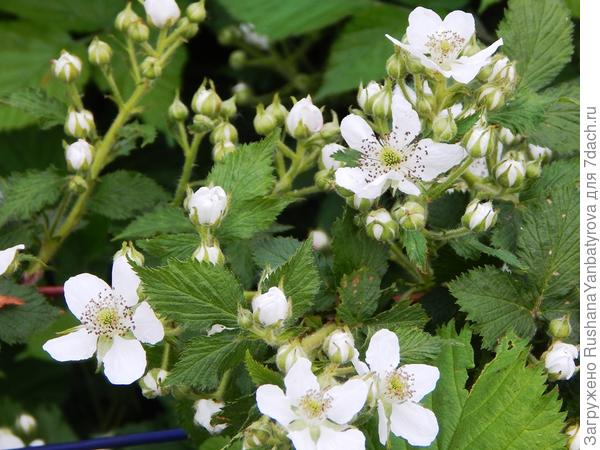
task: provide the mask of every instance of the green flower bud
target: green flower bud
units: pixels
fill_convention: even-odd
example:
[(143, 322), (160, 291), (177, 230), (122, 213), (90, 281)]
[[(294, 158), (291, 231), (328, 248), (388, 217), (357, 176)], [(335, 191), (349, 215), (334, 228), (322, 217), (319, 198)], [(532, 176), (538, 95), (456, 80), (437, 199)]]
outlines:
[(158, 78), (162, 72), (162, 65), (159, 59), (152, 56), (147, 56), (141, 64), (140, 67), (143, 76), (150, 79)]
[(277, 121), (277, 125), (283, 125), (288, 114), (288, 110), (282, 105), (280, 101), (279, 94), (276, 93), (273, 98), (272, 103), (265, 108), (266, 113), (271, 114)]
[(478, 101), (484, 105), (490, 111), (498, 108), (504, 105), (505, 101), (505, 94), (502, 89), (494, 85), (484, 85), (480, 91), (478, 97)]
[(192, 3), (188, 6), (186, 10), (186, 14), (190, 21), (195, 23), (199, 23), (203, 22), (206, 18), (205, 0), (202, 0), (197, 2)]
[(305, 351), (302, 347), (299, 342), (292, 342), (292, 343), (283, 345), (278, 349), (276, 357), (276, 364), (281, 372), (285, 373), (301, 358), (309, 358)]
[(274, 114), (267, 112), (262, 104), (257, 105), (257, 111), (253, 121), (254, 128), (259, 135), (265, 136), (271, 133), (278, 125), (278, 121)]
[(569, 316), (566, 315), (559, 318), (551, 320), (549, 324), (549, 333), (553, 338), (558, 339), (564, 339), (571, 335), (572, 329)]
[(192, 100), (192, 108), (196, 113), (205, 115), (214, 119), (220, 112), (222, 104), (222, 100), (212, 86), (212, 82), (210, 82), (211, 86), (209, 89), (205, 88), (205, 81), (196, 92)]
[(216, 123), (211, 118), (201, 114), (196, 114), (193, 118), (193, 123), (190, 128), (192, 132), (197, 133), (205, 133), (213, 129)]
[(148, 40), (150, 31), (148, 26), (140, 19), (139, 19), (132, 22), (127, 28), (127, 34), (133, 41), (138, 42), (145, 42)]
[(168, 393), (168, 389), (163, 386), (168, 373), (166, 370), (159, 368), (150, 369), (145, 376), (139, 380), (139, 384), (142, 394), (145, 398), (152, 399), (157, 397), (166, 395)]
[(424, 206), (417, 202), (413, 201), (408, 201), (403, 204), (397, 203), (391, 211), (392, 216), (399, 224), (403, 229), (410, 230), (420, 230), (425, 226), (426, 220), (426, 211)]
[(476, 232), (481, 232), (486, 231), (492, 227), (496, 223), (497, 217), (497, 211), (494, 210), (493, 205), (491, 201), (481, 203), (480, 200), (474, 200), (469, 203), (461, 220), (462, 225)]
[(242, 50), (235, 50), (230, 54), (229, 59), (229, 64), (233, 69), (238, 70), (244, 67), (247, 60), (247, 54)]
[(220, 122), (213, 130), (210, 136), (210, 140), (212, 144), (216, 144), (220, 142), (228, 141), (234, 143), (236, 143), (238, 139), (238, 134), (237, 129), (233, 125), (228, 122)]
[(221, 107), (221, 115), (228, 119), (229, 119), (236, 115), (237, 111), (236, 98), (237, 97), (233, 96), (228, 99), (222, 102)]
[(346, 330), (337, 330), (333, 332), (324, 340), (322, 348), (325, 353), (332, 362), (338, 364), (345, 364), (352, 360), (356, 352), (354, 340), (352, 334)]
[(399, 51), (395, 51), (386, 61), (386, 71), (389, 77), (395, 80), (403, 79), (406, 74), (406, 68), (404, 59), (404, 53)]
[(489, 76), (487, 80), (490, 83), (494, 83), (506, 87), (507, 90), (512, 90), (516, 86), (517, 78), (515, 64), (510, 62), (509, 58), (503, 57), (496, 61), (493, 65)]
[(335, 189), (335, 184), (334, 171), (329, 169), (318, 170), (314, 176), (315, 184), (319, 189), (326, 191), (331, 191)]
[(84, 138), (92, 135), (95, 131), (95, 125), (93, 115), (89, 110), (85, 110), (78, 111), (73, 108), (69, 108), (66, 121), (65, 120), (64, 130), (67, 135), (78, 138)]
[(437, 142), (448, 142), (456, 135), (457, 131), (457, 126), (455, 121), (451, 114), (449, 114), (446, 110), (438, 114), (433, 121), (432, 127), (433, 133), (433, 139)]
[(139, 266), (143, 266), (145, 261), (144, 255), (136, 249), (132, 242), (128, 241), (124, 241), (120, 250), (116, 252), (113, 258), (113, 261), (116, 261), (117, 259), (125, 257), (128, 261), (129, 259)]
[(541, 146), (532, 144), (528, 144), (528, 148), (530, 156), (535, 160), (539, 160), (542, 162), (547, 162), (551, 160), (552, 154), (552, 150), (546, 147)]
[(180, 26), (182, 30), (182, 36), (186, 39), (190, 39), (194, 37), (198, 33), (199, 29), (199, 25), (196, 23), (190, 21), (187, 17), (180, 18)]
[(214, 161), (221, 161), (228, 155), (234, 152), (236, 148), (235, 144), (229, 141), (222, 141), (216, 143), (213, 148), (212, 153)]
[[(374, 204), (376, 200), (361, 197), (336, 185), (338, 191), (342, 196), (346, 198), (346, 203), (353, 208), (358, 210), (362, 212), (366, 212), (370, 210)], [(350, 195), (347, 194), (350, 193)]]
[(322, 138), (327, 142), (331, 142), (335, 141), (339, 138), (340, 134), (340, 130), (339, 121), (335, 112), (336, 111), (331, 111), (333, 117), (331, 121), (324, 124), (320, 132), (319, 133)]
[(243, 329), (249, 329), (253, 326), (254, 322), (253, 314), (250, 310), (246, 309), (240, 307), (239, 309), (238, 307), (238, 325)]
[(253, 94), (251, 89), (246, 83), (240, 82), (233, 86), (232, 91), (237, 104), (242, 105), (247, 105), (251, 101)]
[(370, 81), (365, 88), (362, 83), (360, 83), (357, 94), (357, 103), (364, 112), (368, 114), (372, 114), (371, 106), (373, 97), (382, 90), (382, 86), (375, 81)]
[(88, 48), (88, 58), (91, 63), (95, 65), (101, 66), (109, 64), (111, 60), (112, 56), (112, 49), (109, 44), (99, 39), (95, 36)]
[(182, 122), (186, 120), (189, 114), (187, 106), (180, 100), (178, 92), (173, 101), (169, 107), (168, 112), (169, 119), (177, 122), (181, 121)]
[(519, 160), (509, 159), (505, 159), (495, 168), (495, 177), (499, 184), (508, 188), (519, 186), (523, 181), (525, 174), (525, 166), (523, 162)]
[(498, 135), (500, 141), (504, 144), (508, 146), (509, 146), (518, 141), (519, 137), (514, 135), (512, 131), (508, 128), (502, 127)]
[(270, 421), (268, 417), (264, 416), (262, 418), (254, 422), (244, 430), (243, 439), (243, 450), (249, 450), (253, 449), (258, 450), (268, 449), (271, 450), (290, 450), (291, 446), (285, 432), (275, 422)]
[(235, 27), (231, 26), (220, 29), (217, 38), (219, 43), (224, 46), (228, 46), (233, 44), (239, 36), (239, 33)]
[(473, 158), (480, 158), (493, 151), (497, 145), (497, 133), (495, 127), (486, 127), (478, 124), (469, 130), (464, 136), (462, 140), (462, 145)]
[(467, 44), (463, 50), (462, 53), (463, 56), (472, 56), (482, 50), (481, 46), (480, 46), (475, 38), (472, 38)]
[(539, 178), (541, 174), (542, 169), (541, 164), (541, 160), (533, 160), (535, 161), (530, 161), (525, 164), (526, 170), (526, 177), (532, 179)]
[(209, 263), (213, 265), (224, 265), (224, 256), (219, 246), (217, 245), (208, 246), (203, 244), (194, 251), (193, 256), (198, 262), (202, 262)]
[(367, 102), (366, 106), (367, 110), (370, 110), (372, 115), (377, 118), (388, 119), (391, 117), (391, 112), (392, 92), (391, 85), (386, 84), (383, 88), (373, 95)]
[(372, 211), (368, 214), (365, 222), (366, 226), (367, 234), (371, 237), (379, 241), (391, 241), (397, 237), (399, 230), (398, 224), (386, 209), (381, 208), (377, 210)]
[(57, 59), (52, 61), (52, 72), (55, 77), (63, 81), (68, 83), (78, 78), (81, 73), (82, 67), (82, 63), (80, 59), (64, 50), (62, 50), (60, 57)]
[(120, 12), (118, 14), (115, 20), (115, 26), (119, 31), (124, 32), (128, 29), (129, 25), (138, 20), (139, 20), (139, 16), (132, 10), (131, 3), (128, 3), (126, 7)]
[(67, 185), (67, 189), (73, 193), (78, 194), (84, 192), (88, 189), (88, 185), (84, 178), (80, 175), (75, 175), (70, 177)]
[(417, 99), (416, 110), (421, 117), (426, 117), (431, 115), (433, 111), (432, 103), (429, 99), (424, 97), (421, 97)]

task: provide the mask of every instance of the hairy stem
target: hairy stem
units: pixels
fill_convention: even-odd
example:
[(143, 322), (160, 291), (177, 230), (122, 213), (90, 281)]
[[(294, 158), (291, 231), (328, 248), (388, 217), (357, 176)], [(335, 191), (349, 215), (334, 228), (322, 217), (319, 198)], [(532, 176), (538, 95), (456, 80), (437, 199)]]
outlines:
[[(177, 186), (175, 195), (172, 204), (176, 206), (182, 203), (191, 176), (200, 144), (205, 134), (195, 134), (190, 145), (187, 149), (184, 148), (185, 159), (183, 169)], [(187, 136), (184, 141), (187, 142)]]

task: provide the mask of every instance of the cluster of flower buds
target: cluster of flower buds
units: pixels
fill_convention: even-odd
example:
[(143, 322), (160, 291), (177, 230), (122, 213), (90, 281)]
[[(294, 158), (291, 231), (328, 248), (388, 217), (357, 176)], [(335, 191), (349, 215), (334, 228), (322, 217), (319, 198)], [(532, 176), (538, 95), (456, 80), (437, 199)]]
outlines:
[(425, 227), (427, 213), (425, 207), (420, 203), (416, 201), (410, 201), (410, 200), (403, 203), (399, 202), (392, 208), (391, 213), (392, 216), (404, 230), (419, 230)]
[(275, 94), (271, 103), (265, 107), (261, 103), (257, 107), (257, 111), (253, 122), (255, 130), (258, 134), (266, 136), (272, 132), (275, 128), (283, 126), (288, 115), (288, 111), (281, 102), (278, 94)]
[(493, 110), (503, 106), (506, 100), (507, 96), (513, 92), (517, 83), (517, 76), (515, 64), (509, 60), (509, 58), (501, 54), (497, 54), (488, 65), (479, 72), (478, 77), (484, 83), (478, 91), (478, 102), (484, 106), (487, 110)]
[(388, 79), (384, 85), (381, 85), (375, 81), (370, 81), (365, 88), (361, 82), (357, 94), (357, 102), (360, 107), (366, 114), (371, 115), (376, 118), (385, 119), (389, 119), (391, 116), (392, 86)]
[(493, 209), (492, 201), (482, 202), (476, 199), (469, 203), (461, 220), (463, 225), (467, 228), (476, 232), (483, 232), (488, 230), (493, 227), (497, 219), (497, 211)]
[(385, 208), (381, 208), (376, 210), (369, 212), (365, 220), (366, 231), (369, 236), (379, 241), (391, 241), (397, 238), (399, 230), (398, 223)]
[(212, 130), (210, 137), (211, 142), (213, 145), (213, 159), (216, 161), (220, 161), (227, 155), (235, 151), (236, 145), (238, 141), (238, 133), (236, 128), (232, 124), (227, 121), (222, 121)]

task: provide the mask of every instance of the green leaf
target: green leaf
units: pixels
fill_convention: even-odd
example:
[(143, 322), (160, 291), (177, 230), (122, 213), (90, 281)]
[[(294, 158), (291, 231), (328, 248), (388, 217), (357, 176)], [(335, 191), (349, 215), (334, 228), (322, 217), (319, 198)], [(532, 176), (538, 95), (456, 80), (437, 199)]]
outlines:
[(115, 220), (121, 220), (135, 217), (139, 214), (150, 209), (158, 203), (168, 200), (169, 194), (152, 179), (138, 172), (118, 170), (102, 177), (99, 186), (90, 200), (89, 209), (93, 212)]
[(127, 156), (130, 152), (138, 147), (137, 141), (140, 141), (139, 146), (141, 148), (154, 142), (157, 135), (157, 131), (155, 127), (149, 124), (143, 124), (137, 121), (135, 121), (124, 126), (119, 130), (118, 135), (119, 140), (114, 146), (111, 153), (116, 157), (119, 156)]
[(554, 98), (536, 93), (521, 85), (514, 94), (501, 109), (491, 112), (489, 116), (489, 122), (510, 129), (516, 134), (527, 134), (535, 130), (543, 120), (548, 109), (554, 102)]
[(450, 243), (458, 255), (467, 259), (476, 259), (483, 253), (497, 258), (509, 265), (518, 268), (522, 270), (526, 270), (522, 262), (510, 251), (503, 249), (494, 248), (484, 244), (478, 240), (477, 236), (473, 235), (468, 235), (460, 238), (451, 240)]
[(401, 359), (403, 364), (424, 363), (429, 363), (437, 357), (441, 350), (441, 340), (437, 336), (433, 336), (417, 328), (402, 327), (393, 329), (399, 339), (401, 352)]
[(355, 167), (359, 165), (359, 161), (363, 154), (359, 151), (351, 148), (345, 148), (337, 151), (331, 155), (332, 158), (342, 163), (347, 167)]
[(352, 273), (343, 276), (338, 289), (340, 302), (337, 308), (337, 316), (349, 325), (355, 325), (360, 323), (369, 318), (374, 313), (378, 306), (378, 301), (381, 294), (380, 289), (381, 278), (366, 268), (362, 268)]
[(46, 129), (58, 125), (63, 125), (67, 114), (67, 109), (66, 105), (57, 99), (48, 95), (44, 90), (37, 88), (26, 88), (21, 90), (11, 93), (4, 98), (0, 98), (0, 103), (22, 111), (32, 118), (38, 121), (41, 128)]
[(292, 307), (292, 314), (289, 321), (294, 322), (310, 309), (320, 286), (320, 280), (318, 271), (310, 240), (306, 240), (302, 244), (289, 260), (272, 273), (263, 283), (262, 289), (265, 290), (273, 286), (281, 286), (286, 296), (291, 303)]
[(375, 273), (381, 276), (387, 271), (387, 249), (385, 245), (375, 241), (367, 236), (363, 228), (359, 228), (354, 224), (353, 211), (347, 208), (342, 218), (337, 219), (332, 228), (332, 234), (333, 238), (332, 247), (334, 256), (333, 267), (336, 278), (340, 279), (344, 274), (348, 274), (362, 267), (368, 267)]
[(263, 34), (274, 40), (278, 40), (292, 36), (296, 36), (325, 27), (338, 21), (344, 17), (354, 13), (357, 9), (369, 5), (368, 0), (329, 0), (325, 2), (317, 0), (299, 0), (284, 2), (277, 0), (255, 0), (251, 2), (244, 0), (218, 0), (219, 4), (233, 17), (239, 21), (254, 24), (258, 33)]
[(279, 215), (293, 200), (289, 198), (270, 198), (267, 197), (237, 202), (229, 209), (225, 217), (216, 232), (217, 236), (223, 240), (227, 240), (231, 241), (241, 239), (249, 239), (257, 233), (268, 230), (275, 221)]
[(185, 259), (191, 257), (196, 249), (200, 244), (200, 239), (196, 233), (182, 233), (180, 234), (167, 234), (136, 241), (136, 244), (145, 252), (159, 258), (170, 258)]
[(32, 171), (14, 174), (7, 180), (7, 184), (3, 193), (4, 198), (0, 203), (0, 226), (10, 220), (21, 220), (29, 218), (46, 207), (51, 205), (58, 200), (64, 179), (56, 173), (54, 169), (51, 168), (44, 171)]
[(551, 192), (574, 186), (579, 182), (579, 160), (575, 158), (566, 160), (557, 160), (546, 166), (544, 166), (540, 177), (531, 184), (520, 196), (520, 201), (529, 201), (538, 202), (547, 198)]
[(521, 79), (521, 84), (533, 90), (538, 90), (548, 85), (569, 61), (573, 52), (572, 36), (573, 30), (573, 25), (570, 18), (570, 13), (563, 0), (539, 0), (535, 2), (528, 0), (510, 0), (505, 16), (498, 28), (498, 35), (504, 39), (502, 50), (509, 58), (517, 61), (517, 71)]
[(487, 10), (490, 7), (496, 4), (501, 2), (501, 0), (481, 0), (480, 7), (479, 5), (478, 13), (480, 14)]
[(393, 303), (392, 307), (385, 311), (368, 320), (366, 324), (382, 328), (392, 328), (401, 326), (408, 328), (423, 328), (429, 319), (422, 307), (418, 304), (411, 305), (408, 301), (404, 300)]
[(133, 221), (120, 233), (113, 240), (122, 240), (144, 238), (152, 237), (158, 234), (183, 233), (194, 233), (195, 229), (191, 222), (185, 217), (182, 210), (171, 206), (161, 205), (149, 212), (144, 214)]
[(528, 268), (528, 280), (536, 290), (539, 296), (543, 298), (564, 296), (579, 283), (579, 198), (578, 191), (572, 187), (554, 191), (548, 200), (534, 204), (524, 213), (522, 229), (518, 237), (518, 256)]
[(249, 339), (230, 332), (223, 332), (210, 336), (199, 336), (186, 343), (183, 352), (167, 378), (167, 384), (172, 385), (181, 384), (204, 390), (215, 389), (219, 384), (220, 379), (226, 370), (235, 368), (244, 358), (245, 352), (253, 344)]
[(245, 365), (250, 377), (255, 385), (258, 386), (265, 384), (273, 384), (282, 387), (284, 386), (283, 379), (280, 373), (274, 371), (254, 359), (251, 353), (247, 349), (245, 356)]
[(359, 12), (348, 22), (332, 46), (323, 78), (323, 82), (317, 95), (318, 99), (356, 89), (361, 81), (365, 83), (371, 80), (377, 80), (385, 77), (385, 64), (387, 59), (394, 51), (393, 45), (385, 38), (386, 32), (400, 39), (406, 30), (409, 10), (394, 5), (384, 4), (372, 4), (369, 8)]
[(521, 337), (528, 339), (534, 336), (536, 328), (532, 311), (535, 306), (535, 293), (518, 279), (515, 276), (492, 267), (485, 267), (478, 269), (472, 270), (453, 281), (449, 285), (450, 292), (456, 297), (462, 311), (468, 313), (468, 319), (475, 323), (475, 329), (483, 338), (483, 348), (492, 349), (495, 345), (497, 340), (511, 330)]
[(237, 314), (238, 306), (243, 300), (243, 291), (237, 280), (225, 267), (199, 263), (195, 260), (179, 261), (171, 258), (166, 266), (155, 268), (148, 268), (142, 267), (137, 269), (142, 281), (143, 291), (150, 299), (151, 304), (160, 313), (195, 331), (206, 329), (215, 324), (221, 324), (229, 327), (237, 326)]
[(14, 297), (24, 303), (17, 305), (7, 305), (0, 307), (0, 339), (10, 345), (17, 343), (21, 343), (26, 342), (29, 336), (46, 328), (59, 313), (58, 309), (49, 305), (43, 297), (37, 293), (36, 287), (15, 284), (14, 282), (8, 279), (0, 279), (0, 296)]
[(257, 240), (253, 246), (253, 256), (254, 260), (259, 267), (264, 268), (268, 267), (272, 270), (276, 269), (285, 263), (297, 250), (301, 244), (300, 241), (290, 237), (268, 237)]
[(419, 268), (424, 269), (427, 264), (427, 241), (424, 235), (420, 231), (414, 230), (402, 230), (401, 237), (402, 244), (410, 261), (417, 265)]

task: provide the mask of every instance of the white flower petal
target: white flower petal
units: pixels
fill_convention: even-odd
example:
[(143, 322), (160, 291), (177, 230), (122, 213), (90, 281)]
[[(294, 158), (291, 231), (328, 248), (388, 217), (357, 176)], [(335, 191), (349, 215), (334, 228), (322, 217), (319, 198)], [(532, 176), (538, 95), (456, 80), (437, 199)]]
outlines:
[(474, 79), (483, 66), (487, 65), (490, 61), (491, 56), (503, 43), (503, 39), (499, 39), (488, 47), (471, 56), (462, 56), (457, 60), (451, 64), (451, 76), (457, 81), (461, 83), (468, 83)]
[(409, 156), (407, 162), (407, 166), (411, 171), (411, 175), (416, 178), (426, 181), (430, 181), (439, 175), (446, 172), (450, 169), (458, 164), (465, 158), (466, 154), (465, 150), (459, 144), (451, 144), (437, 143), (429, 139), (424, 139), (419, 141), (414, 150)]
[(0, 251), (0, 276), (4, 274), (13, 261), (17, 253), (17, 251), (26, 249), (24, 244), (19, 244), (14, 246), (13, 246), (4, 250)]
[(407, 28), (406, 33), (409, 44), (423, 53), (426, 49), (425, 45), (429, 39), (429, 35), (439, 30), (443, 22), (439, 15), (429, 9), (421, 7), (417, 7), (409, 14), (409, 25)]
[(85, 307), (92, 298), (97, 298), (99, 293), (111, 290), (110, 286), (105, 282), (94, 275), (87, 273), (83, 273), (68, 279), (64, 284), (64, 294), (67, 305), (70, 310), (76, 317), (80, 319)]
[(378, 400), (377, 404), (378, 420), (378, 434), (379, 440), (382, 445), (386, 445), (389, 436), (390, 428), (389, 419), (386, 414), (384, 406), (382, 401)]
[(25, 443), (21, 439), (15, 435), (7, 428), (0, 428), (0, 449), (13, 449), (25, 447)]
[(321, 160), (325, 168), (329, 170), (338, 170), (341, 166), (341, 162), (334, 159), (332, 156), (334, 154), (345, 149), (343, 146), (336, 143), (331, 143), (324, 146), (321, 151)]
[(331, 401), (330, 406), (326, 413), (327, 417), (331, 420), (339, 424), (347, 424), (361, 410), (365, 403), (368, 391), (368, 386), (363, 380), (357, 379), (352, 379), (340, 385), (335, 386), (328, 390), (327, 394)]
[(296, 362), (290, 369), (285, 377), (286, 394), (289, 399), (294, 404), (309, 391), (313, 390), (319, 392), (320, 388), (317, 378), (311, 371), (311, 362), (305, 358), (299, 358)]
[(361, 151), (364, 153), (369, 153), (376, 149), (382, 147), (369, 124), (361, 117), (354, 114), (350, 114), (341, 121), (340, 130), (342, 136), (350, 148)]
[(457, 10), (449, 13), (444, 19), (442, 25), (442, 29), (450, 30), (456, 33), (462, 37), (466, 44), (475, 33), (475, 23), (473, 15)]
[(439, 379), (440, 375), (439, 369), (434, 366), (422, 364), (408, 364), (401, 367), (402, 371), (412, 377), (413, 383), (411, 387), (413, 392), (411, 400), (418, 403), (423, 397), (435, 389), (436, 384)]
[(403, 149), (414, 140), (421, 130), (421, 124), (418, 115), (409, 102), (404, 97), (398, 86), (394, 90), (392, 98), (392, 111), (393, 127), (389, 137), (389, 141), (396, 149)]
[(262, 413), (274, 419), (282, 425), (286, 426), (291, 422), (296, 419), (296, 416), (292, 410), (290, 404), (290, 402), (282, 390), (282, 389), (275, 385), (266, 384), (268, 385), (261, 385), (256, 392), (256, 400), (258, 408)]
[(398, 366), (400, 359), (400, 350), (398, 338), (396, 334), (386, 329), (382, 329), (375, 333), (371, 339), (366, 354), (366, 361), (372, 371), (380, 374), (384, 374), (393, 370)]
[(112, 268), (112, 285), (116, 292), (124, 297), (127, 306), (131, 306), (136, 305), (139, 299), (137, 291), (141, 281), (133, 269), (124, 255), (115, 257)]
[(115, 336), (112, 341), (112, 345), (103, 358), (104, 372), (109, 381), (113, 384), (130, 384), (142, 377), (144, 374), (146, 366), (146, 356), (145, 351), (140, 342), (135, 339), (126, 339), (119, 336)]
[(226, 424), (218, 424), (214, 425), (211, 423), (213, 416), (222, 410), (224, 406), (224, 403), (209, 399), (199, 399), (194, 405), (195, 410), (194, 419), (195, 423), (203, 427), (212, 434), (217, 434), (224, 430), (227, 426)]
[(316, 444), (313, 440), (309, 428), (305, 428), (305, 429), (298, 431), (289, 432), (287, 436), (292, 442), (295, 450), (316, 450), (317, 448)]
[(164, 329), (162, 324), (155, 314), (150, 305), (146, 302), (142, 302), (137, 306), (133, 315), (133, 322), (135, 326), (133, 333), (136, 338), (142, 342), (150, 344), (155, 344), (161, 341), (164, 337)]
[(437, 420), (434, 413), (420, 405), (412, 402), (406, 402), (402, 403), (397, 403), (392, 406), (391, 423), (391, 429), (394, 434), (405, 439), (413, 446), (427, 446), (431, 444), (438, 434), (439, 428)]
[(420, 195), (420, 190), (418, 186), (412, 182), (403, 177), (400, 177), (396, 180), (392, 181), (391, 186), (395, 189), (399, 190), (404, 193), (410, 195)]
[(48, 340), (43, 346), (44, 350), (49, 353), (52, 358), (58, 361), (73, 361), (84, 360), (92, 357), (96, 351), (98, 336), (89, 333), (83, 327), (78, 330), (56, 338)]
[(365, 450), (365, 438), (363, 434), (360, 430), (353, 428), (343, 431), (337, 431), (328, 427), (320, 427), (320, 435), (317, 444), (317, 450), (338, 450), (342, 449), (347, 450)]

